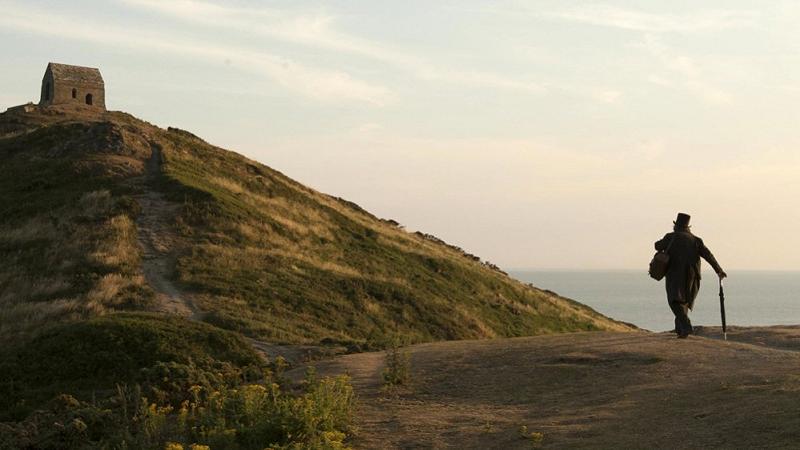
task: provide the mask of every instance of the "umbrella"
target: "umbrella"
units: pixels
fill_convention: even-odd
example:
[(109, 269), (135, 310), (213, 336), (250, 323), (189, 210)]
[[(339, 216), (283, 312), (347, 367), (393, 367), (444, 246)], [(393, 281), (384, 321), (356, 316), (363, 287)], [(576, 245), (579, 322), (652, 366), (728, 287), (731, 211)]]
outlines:
[(724, 299), (723, 281), (720, 277), (719, 284), (719, 294), (720, 302), (721, 318), (723, 335), (725, 340), (727, 340), (726, 325), (726, 317)]

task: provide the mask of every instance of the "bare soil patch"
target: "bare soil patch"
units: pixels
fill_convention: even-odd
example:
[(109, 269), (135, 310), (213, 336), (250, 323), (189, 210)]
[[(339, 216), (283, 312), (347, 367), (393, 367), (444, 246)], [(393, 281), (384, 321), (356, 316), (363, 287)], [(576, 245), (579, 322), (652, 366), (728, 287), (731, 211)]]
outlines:
[(360, 399), (355, 445), (359, 448), (636, 448), (658, 449), (705, 448), (797, 448), (800, 436), (800, 343), (800, 327), (771, 327), (763, 328), (732, 328), (724, 342), (718, 328), (700, 329), (703, 335), (680, 340), (668, 333), (580, 333), (523, 338), (432, 343), (411, 347), (412, 387), (392, 396), (382, 390), (381, 377), (384, 361), (383, 352), (349, 355), (316, 364), (320, 374), (350, 373)]

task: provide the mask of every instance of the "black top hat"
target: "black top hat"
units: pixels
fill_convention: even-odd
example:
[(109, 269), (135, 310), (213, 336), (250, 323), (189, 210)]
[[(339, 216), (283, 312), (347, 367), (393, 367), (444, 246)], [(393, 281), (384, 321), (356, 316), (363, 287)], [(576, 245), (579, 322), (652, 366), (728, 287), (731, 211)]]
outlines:
[(676, 228), (688, 228), (689, 226), (690, 219), (690, 215), (683, 213), (678, 213), (677, 218), (673, 223)]

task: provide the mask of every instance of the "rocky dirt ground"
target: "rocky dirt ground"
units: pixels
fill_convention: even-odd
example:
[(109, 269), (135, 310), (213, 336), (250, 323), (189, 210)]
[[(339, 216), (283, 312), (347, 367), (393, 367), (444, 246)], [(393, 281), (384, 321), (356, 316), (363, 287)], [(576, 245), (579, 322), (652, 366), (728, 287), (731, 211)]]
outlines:
[(368, 449), (453, 448), (623, 448), (627, 449), (736, 448), (798, 448), (800, 441), (800, 327), (732, 328), (724, 342), (718, 328), (701, 328), (698, 335), (682, 341), (667, 333), (578, 333), (525, 338), (432, 343), (410, 347), (411, 363), (411, 386), (391, 393), (382, 389), (383, 352), (355, 354), (315, 363), (320, 374), (350, 373), (360, 399), (355, 447)]

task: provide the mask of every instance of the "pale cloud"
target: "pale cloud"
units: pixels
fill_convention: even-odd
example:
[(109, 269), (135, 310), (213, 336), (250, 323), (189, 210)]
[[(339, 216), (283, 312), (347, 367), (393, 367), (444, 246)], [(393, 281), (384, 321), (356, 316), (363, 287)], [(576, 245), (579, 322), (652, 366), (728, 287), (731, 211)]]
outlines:
[[(707, 32), (750, 27), (756, 27), (759, 14), (751, 11), (731, 11), (727, 10), (703, 11), (681, 14), (657, 14), (605, 5), (586, 5), (560, 11), (541, 13), (541, 17), (598, 26), (622, 29), (646, 33), (643, 41), (635, 46), (645, 49), (660, 62), (666, 72), (647, 76), (647, 81), (653, 84), (669, 88), (681, 88), (685, 89), (708, 103), (722, 105), (730, 104), (733, 100), (732, 95), (708, 80), (691, 57), (676, 52), (661, 42), (657, 36), (662, 33), (676, 33)], [(610, 95), (611, 100), (617, 98)]]
[(782, 92), (788, 93), (793, 95), (800, 94), (800, 85), (783, 84), (779, 84), (781, 85), (772, 86), (773, 88)]
[(644, 161), (654, 161), (660, 158), (665, 154), (666, 148), (663, 140), (657, 139), (652, 139), (650, 140), (644, 140), (636, 144), (631, 152), (634, 158), (638, 158)]
[(240, 33), (247, 33), (320, 48), (355, 54), (398, 65), (406, 64), (412, 62), (410, 58), (384, 46), (377, 45), (369, 41), (339, 32), (333, 28), (336, 16), (315, 10), (298, 13), (263, 7), (247, 8), (195, 0), (118, 0), (123, 4), (151, 11), (177, 19), (213, 27), (230, 29)]
[(605, 89), (576, 89), (539, 81), (515, 79), (502, 74), (470, 69), (456, 69), (435, 64), (422, 57), (340, 31), (335, 28), (336, 16), (316, 11), (293, 13), (266, 8), (244, 8), (197, 0), (118, 0), (125, 4), (156, 12), (179, 20), (261, 36), (323, 49), (357, 55), (387, 64), (404, 71), (419, 79), (469, 87), (523, 92), (532, 95), (539, 95), (552, 91), (567, 91), (572, 94), (578, 94), (596, 101), (607, 103), (613, 102), (619, 97), (618, 93)]
[[(552, 198), (573, 199), (596, 194), (610, 186), (614, 189), (634, 172), (631, 168), (654, 156), (637, 151), (615, 154), (603, 154), (589, 150), (578, 150), (535, 139), (456, 138), (442, 139), (402, 136), (385, 127), (367, 123), (345, 133), (315, 137), (298, 136), (270, 142), (269, 158), (289, 173), (302, 170), (309, 176), (308, 181), (324, 190), (338, 191), (355, 199), (368, 199), (370, 204), (381, 204), (380, 197), (412, 197), (445, 196), (462, 199), (465, 203), (469, 198), (495, 202), (514, 201), (547, 201)], [(334, 185), (324, 185), (332, 164), (340, 171), (341, 179)], [(372, 173), (380, 177), (380, 187), (373, 185), (374, 180), (359, 174)]]
[(654, 74), (652, 74), (647, 77), (647, 81), (653, 84), (659, 85), (660, 86), (667, 87), (671, 88), (675, 86), (674, 82), (668, 79), (661, 76)]
[[(635, 45), (635, 47), (643, 48), (660, 62), (665, 70), (664, 76), (660, 75), (651, 75), (646, 79), (652, 83), (667, 87), (681, 86), (708, 103), (725, 105), (732, 103), (733, 98), (729, 93), (706, 80), (703, 73), (692, 58), (678, 53), (664, 44), (654, 35), (647, 35), (643, 41)], [(665, 77), (669, 75), (675, 77), (674, 81)]]
[(392, 94), (387, 88), (357, 79), (345, 72), (312, 67), (275, 54), (195, 41), (180, 40), (173, 36), (146, 32), (139, 29), (128, 29), (117, 25), (113, 26), (73, 27), (79, 20), (63, 15), (56, 15), (40, 9), (16, 6), (5, 7), (0, 22), (3, 27), (39, 34), (89, 42), (98, 45), (122, 46), (135, 51), (159, 51), (181, 57), (187, 57), (212, 63), (241, 62), (239, 69), (252, 71), (265, 76), (289, 90), (306, 97), (323, 101), (338, 101), (343, 100), (364, 102), (376, 105), (383, 105), (392, 100)]
[(482, 72), (449, 70), (428, 66), (422, 63), (417, 63), (412, 68), (418, 77), (425, 79), (459, 84), (460, 85), (478, 87), (485, 87), (497, 89), (521, 91), (531, 94), (544, 94), (550, 90), (546, 84), (529, 81), (529, 82), (511, 79), (495, 74)]
[(608, 103), (614, 103), (622, 96), (621, 92), (614, 90), (595, 90), (593, 95), (596, 100)]
[(554, 90), (558, 90), (566, 94), (590, 98), (597, 102), (601, 103), (612, 104), (617, 102), (624, 94), (620, 91), (613, 89), (598, 87), (589, 87), (569, 85), (559, 83), (553, 85)]
[(758, 13), (750, 11), (705, 11), (683, 14), (656, 14), (605, 5), (585, 5), (565, 10), (543, 13), (542, 17), (600, 26), (652, 33), (662, 33), (675, 32), (679, 33), (692, 32), (714, 31), (755, 26)]
[(365, 139), (370, 139), (380, 135), (384, 131), (385, 127), (378, 123), (371, 122), (367, 122), (359, 125), (353, 128), (349, 133), (356, 138)]

